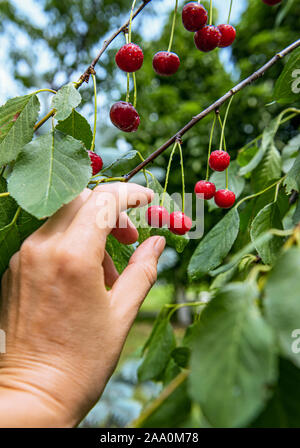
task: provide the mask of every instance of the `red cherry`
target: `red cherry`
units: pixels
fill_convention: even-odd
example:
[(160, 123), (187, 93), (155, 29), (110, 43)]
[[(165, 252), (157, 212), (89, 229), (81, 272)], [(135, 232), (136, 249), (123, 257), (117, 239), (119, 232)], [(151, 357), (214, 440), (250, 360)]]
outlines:
[(135, 132), (138, 128), (140, 123), (140, 119), (138, 114), (136, 110), (131, 103), (120, 101), (112, 105), (110, 112), (110, 118), (112, 122), (116, 127), (125, 132)]
[(183, 212), (177, 211), (174, 212), (170, 214), (170, 219), (169, 230), (173, 233), (177, 235), (183, 235), (185, 234), (191, 229), (192, 225), (192, 220), (186, 215)]
[(262, 0), (264, 3), (270, 6), (271, 6), (281, 3), (282, 0)]
[(156, 53), (153, 58), (153, 67), (156, 73), (162, 76), (168, 76), (172, 75), (177, 72), (178, 69), (180, 65), (180, 60), (176, 53), (165, 51), (161, 51), (157, 53)]
[(209, 159), (209, 167), (215, 171), (224, 171), (229, 166), (230, 162), (230, 156), (227, 152), (219, 150), (212, 152)]
[(134, 72), (140, 69), (143, 63), (144, 56), (141, 48), (137, 45), (133, 43), (128, 43), (121, 47), (117, 53), (115, 58), (116, 63), (120, 69), (124, 71), (129, 73)]
[(167, 224), (168, 224), (169, 218), (169, 214), (165, 207), (161, 206), (155, 206), (155, 205), (149, 207), (146, 212), (146, 219), (149, 225), (150, 226), (156, 228), (160, 228)]
[(182, 21), (184, 26), (188, 31), (193, 32), (197, 31), (206, 25), (208, 17), (208, 13), (204, 7), (198, 3), (194, 2), (190, 2), (183, 7), (182, 14)]
[(236, 31), (234, 27), (228, 24), (222, 24), (217, 27), (221, 33), (221, 40), (218, 46), (221, 48), (224, 48), (230, 46), (234, 41), (236, 37)]
[(103, 161), (101, 157), (93, 151), (89, 150), (88, 149), (88, 153), (91, 161), (92, 171), (93, 176), (99, 173), (102, 169), (103, 165)]
[(227, 189), (221, 189), (216, 192), (214, 198), (215, 202), (218, 207), (226, 209), (230, 208), (234, 205), (235, 201), (235, 193)]
[(219, 44), (221, 40), (222, 35), (218, 28), (216, 26), (208, 25), (197, 31), (194, 36), (195, 45), (200, 51), (207, 52), (211, 51), (218, 47)]
[(216, 190), (215, 184), (211, 182), (202, 180), (202, 181), (197, 182), (195, 186), (195, 190), (196, 195), (200, 195), (200, 194), (204, 195), (204, 199), (207, 200), (208, 200), (214, 197)]

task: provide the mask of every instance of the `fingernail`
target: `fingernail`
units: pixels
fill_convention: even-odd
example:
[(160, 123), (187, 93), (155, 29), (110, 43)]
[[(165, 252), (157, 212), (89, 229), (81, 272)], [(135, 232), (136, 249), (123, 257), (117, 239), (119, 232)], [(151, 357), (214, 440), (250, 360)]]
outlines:
[(148, 195), (149, 194), (151, 197), (151, 202), (153, 199), (154, 195), (154, 191), (153, 190), (149, 188), (145, 188), (145, 189)]
[(164, 237), (160, 236), (159, 236), (155, 242), (154, 248), (158, 256), (160, 256), (162, 253), (165, 247), (166, 243), (166, 239)]

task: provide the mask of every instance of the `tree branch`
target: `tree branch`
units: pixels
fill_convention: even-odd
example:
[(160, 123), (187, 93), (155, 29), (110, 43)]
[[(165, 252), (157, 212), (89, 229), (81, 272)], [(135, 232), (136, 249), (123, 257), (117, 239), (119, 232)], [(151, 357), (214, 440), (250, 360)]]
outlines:
[(235, 86), (229, 91), (206, 109), (194, 117), (181, 129), (175, 134), (159, 148), (155, 151), (129, 173), (123, 177), (128, 181), (139, 172), (152, 162), (175, 142), (177, 138), (182, 138), (182, 136), (200, 121), (212, 112), (218, 110), (227, 100), (246, 87), (264, 75), (267, 70), (271, 68), (274, 64), (300, 46), (300, 39), (299, 39), (287, 47), (277, 54), (258, 70)]

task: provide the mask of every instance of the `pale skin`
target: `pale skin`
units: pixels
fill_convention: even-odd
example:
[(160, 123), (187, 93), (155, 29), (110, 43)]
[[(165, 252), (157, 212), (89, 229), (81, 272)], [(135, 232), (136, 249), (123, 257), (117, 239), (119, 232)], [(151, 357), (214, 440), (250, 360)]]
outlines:
[[(149, 238), (135, 251), (123, 273), (119, 275), (111, 259), (105, 250), (106, 237), (111, 233), (122, 243), (133, 244), (138, 238), (137, 230), (127, 218), (126, 211), (130, 207), (147, 205), (153, 198), (153, 191), (135, 184), (116, 183), (97, 187), (94, 191), (86, 190), (77, 198), (58, 212), (24, 242), (19, 252), (14, 255), (2, 280), (0, 326), (6, 333), (7, 341), (6, 354), (0, 356), (0, 427), (75, 427), (98, 400), (115, 368), (127, 336), (139, 309), (150, 289), (156, 280), (158, 260), (165, 246), (164, 238), (157, 236)], [(110, 224), (100, 229), (97, 214), (112, 213)], [(118, 208), (111, 200), (104, 202), (108, 193), (120, 202)], [(127, 228), (120, 228), (121, 217)]]

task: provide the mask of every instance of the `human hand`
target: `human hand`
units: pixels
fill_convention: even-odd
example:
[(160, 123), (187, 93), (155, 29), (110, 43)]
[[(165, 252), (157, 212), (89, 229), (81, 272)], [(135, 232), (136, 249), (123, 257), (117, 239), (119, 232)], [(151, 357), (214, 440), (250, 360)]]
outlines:
[[(153, 191), (134, 184), (115, 183), (99, 186), (93, 191), (85, 190), (76, 200), (65, 206), (24, 242), (19, 252), (14, 255), (2, 280), (0, 326), (7, 334), (7, 353), (0, 356), (0, 427), (75, 426), (98, 400), (116, 365), (127, 335), (141, 304), (156, 279), (157, 263), (165, 245), (163, 237), (152, 237), (139, 246), (131, 258), (128, 266), (119, 277), (110, 257), (105, 251), (106, 238), (110, 232), (121, 242), (127, 244), (135, 242), (138, 237), (137, 231), (127, 217), (125, 210), (136, 205), (144, 206), (153, 200)], [(125, 224), (125, 228), (121, 228), (121, 219)], [(106, 286), (112, 287), (108, 292)]]

